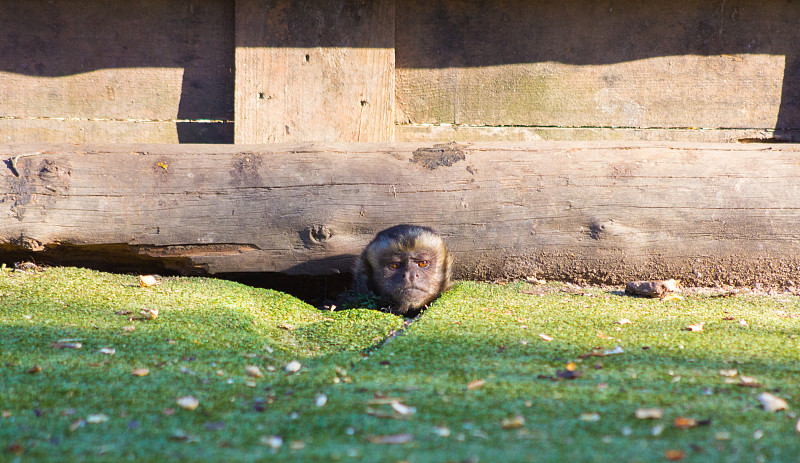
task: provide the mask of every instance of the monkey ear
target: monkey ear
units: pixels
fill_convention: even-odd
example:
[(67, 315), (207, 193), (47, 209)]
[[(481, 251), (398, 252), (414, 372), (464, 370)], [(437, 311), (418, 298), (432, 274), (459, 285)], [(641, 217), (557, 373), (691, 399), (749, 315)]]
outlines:
[(353, 290), (358, 294), (368, 294), (371, 292), (369, 288), (367, 275), (363, 273), (355, 273), (353, 281)]
[(369, 294), (371, 291), (369, 287), (369, 281), (373, 272), (370, 264), (366, 256), (366, 250), (355, 263), (353, 270), (353, 285), (352, 289), (359, 294)]
[(447, 291), (451, 289), (453, 285), (452, 280), (452, 270), (453, 256), (448, 251), (444, 260), (444, 268), (442, 269), (444, 276), (444, 283), (442, 291)]

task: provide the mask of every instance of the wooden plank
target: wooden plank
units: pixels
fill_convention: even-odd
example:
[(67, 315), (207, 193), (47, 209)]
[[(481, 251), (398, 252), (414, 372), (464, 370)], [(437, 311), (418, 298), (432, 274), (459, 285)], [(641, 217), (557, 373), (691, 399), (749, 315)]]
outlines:
[(798, 54), (800, 10), (786, 8), (783, 3), (742, 0), (719, 3), (692, 1), (642, 2), (627, 0), (613, 2), (500, 0), (491, 2), (405, 0), (397, 15), (397, 118), (399, 124), (440, 124), (588, 128), (701, 128), (780, 129), (800, 127), (800, 79)]
[[(56, 2), (33, 0), (25, 2), (0, 1), (3, 13), (0, 20), (0, 116), (15, 123), (0, 126), (0, 140), (28, 142), (82, 141), (109, 142), (136, 140), (143, 142), (232, 142), (232, 136), (216, 130), (203, 131), (208, 120), (230, 125), (233, 113), (233, 4), (224, 0), (146, 0), (138, 2), (99, 2), (91, 0), (72, 0)], [(171, 124), (171, 131), (162, 130), (165, 123)]]
[(394, 123), (394, 0), (382, 0), (367, 2), (352, 0), (298, 2), (287, 0), (268, 2), (260, 0), (242, 0), (236, 2), (236, 44), (235, 143), (257, 143), (319, 141), (391, 141)]
[(554, 141), (587, 141), (596, 140), (619, 141), (686, 142), (707, 143), (756, 142), (768, 142), (776, 139), (800, 141), (800, 131), (777, 131), (773, 129), (701, 129), (681, 128), (669, 129), (647, 128), (606, 128), (596, 127), (588, 128), (552, 127), (497, 127), (419, 124), (415, 125), (408, 124), (396, 127), (395, 142), (477, 142), (522, 141), (526, 142), (543, 140)]
[[(277, 272), (320, 275), (348, 271), (353, 259), (377, 231), (400, 222), (430, 225), (443, 233), (455, 255), (459, 278), (490, 278), (528, 276), (612, 283), (651, 278), (678, 278), (690, 283), (787, 284), (800, 271), (800, 231), (796, 225), (800, 206), (799, 145), (538, 142), (534, 143), (483, 143), (455, 145), (335, 143), (251, 146), (166, 145), (38, 146), (4, 147), (6, 167), (0, 174), (0, 249), (6, 257), (25, 249), (39, 261), (58, 246), (83, 246), (100, 255), (104, 246), (118, 254), (124, 247), (146, 258), (163, 259), (167, 267), (184, 272)], [(19, 177), (13, 173), (11, 155), (23, 154), (15, 163)]]
[(45, 140), (62, 143), (89, 143), (102, 140), (108, 143), (133, 143), (156, 140), (163, 143), (178, 143), (189, 140), (216, 143), (233, 138), (233, 124), (229, 122), (157, 120), (120, 120), (48, 118), (33, 117), (29, 118), (0, 118), (0, 138), (4, 143), (15, 144), (31, 143), (32, 140)]

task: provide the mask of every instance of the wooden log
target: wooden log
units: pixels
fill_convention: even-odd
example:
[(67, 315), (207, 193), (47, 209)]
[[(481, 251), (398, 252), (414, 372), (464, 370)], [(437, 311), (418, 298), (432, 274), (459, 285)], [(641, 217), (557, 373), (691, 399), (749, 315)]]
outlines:
[(7, 256), (24, 249), (34, 257), (65, 246), (118, 256), (124, 248), (145, 258), (162, 260), (169, 268), (184, 273), (256, 272), (321, 275), (348, 271), (353, 259), (377, 231), (398, 223), (426, 224), (442, 232), (455, 255), (458, 278), (486, 279), (528, 276), (550, 279), (619, 283), (635, 279), (679, 279), (688, 284), (790, 284), (800, 268), (800, 181), (799, 146), (750, 144), (590, 143), (539, 142), (429, 145), (416, 143), (386, 144), (343, 143), (246, 146), (224, 145), (186, 145), (22, 146), (3, 148), (5, 167), (0, 175), (0, 254)]

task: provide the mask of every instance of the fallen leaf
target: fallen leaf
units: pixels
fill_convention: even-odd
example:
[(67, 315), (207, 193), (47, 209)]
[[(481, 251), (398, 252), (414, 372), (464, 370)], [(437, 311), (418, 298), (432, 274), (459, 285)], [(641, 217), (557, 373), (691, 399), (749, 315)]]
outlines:
[(196, 397), (192, 396), (184, 396), (177, 399), (176, 403), (178, 406), (187, 410), (195, 410), (199, 405), (199, 401)]
[(401, 415), (410, 415), (416, 413), (416, 408), (408, 406), (396, 400), (390, 401), (390, 405), (393, 410)]
[[(434, 433), (440, 437), (448, 437), (452, 434), (451, 433), (450, 429), (446, 427), (435, 426), (434, 429)], [(797, 425), (800, 426), (800, 424)]]
[(105, 348), (101, 348), (98, 352), (105, 355), (113, 355), (115, 354), (115, 350), (114, 348), (104, 347)]
[(371, 443), (376, 444), (402, 444), (412, 442), (414, 438), (413, 434), (407, 433), (401, 433), (403, 434), (387, 435), (382, 436), (370, 435), (365, 438)]
[(79, 419), (74, 421), (70, 424), (68, 428), (70, 432), (73, 432), (80, 428), (85, 426), (86, 425), (86, 421), (82, 419)]
[(591, 422), (595, 422), (600, 420), (601, 418), (599, 414), (595, 412), (591, 412), (587, 413), (582, 413), (578, 416), (580, 421)]
[(723, 369), (719, 371), (719, 375), (726, 377), (733, 377), (737, 375), (738, 371), (734, 369)]
[(641, 419), (658, 419), (662, 418), (663, 414), (662, 410), (658, 408), (640, 408), (635, 411), (636, 418)]
[(487, 382), (483, 379), (479, 379), (477, 380), (472, 381), (466, 385), (468, 390), (473, 390), (481, 387)]
[(629, 320), (630, 319), (625, 318), (622, 318), (616, 322), (620, 325), (631, 324), (633, 323)]
[(665, 458), (669, 461), (680, 461), (684, 459), (685, 457), (685, 451), (681, 450), (677, 450), (671, 449), (670, 450), (666, 450), (664, 453)]
[(158, 284), (158, 282), (156, 278), (152, 275), (140, 275), (138, 278), (140, 286), (141, 287), (149, 287)]
[(326, 404), (328, 399), (326, 394), (321, 393), (316, 396), (315, 400), (315, 404), (317, 407), (321, 407), (325, 405)]
[(756, 397), (762, 405), (765, 411), (774, 412), (786, 409), (788, 405), (785, 400), (772, 394), (768, 392), (763, 392)]
[(263, 374), (259, 367), (254, 365), (249, 365), (245, 367), (245, 372), (248, 376), (256, 378), (262, 378)]
[(748, 327), (748, 323), (744, 319), (740, 319), (739, 321), (739, 325), (743, 327)]
[(301, 364), (301, 363), (295, 360), (291, 360), (285, 367), (285, 371), (290, 373), (294, 373), (300, 370), (302, 365)]
[(148, 368), (137, 368), (132, 371), (132, 375), (134, 376), (141, 377), (149, 375), (150, 372)]
[(287, 323), (283, 323), (277, 326), (280, 328), (289, 331), (291, 331), (297, 329), (292, 325)]
[(31, 374), (35, 374), (41, 372), (42, 370), (41, 366), (37, 365), (34, 365), (28, 369), (27, 372), (27, 373)]
[(513, 417), (507, 418), (502, 420), (501, 425), (502, 429), (515, 429), (524, 426), (525, 421), (524, 416), (518, 415)]
[(668, 294), (661, 297), (661, 300), (665, 301), (678, 300), (683, 300), (683, 296), (676, 294)]
[(266, 445), (274, 449), (279, 449), (283, 444), (283, 439), (279, 436), (262, 436), (260, 440), (260, 444)]
[(738, 386), (757, 388), (762, 386), (761, 385), (755, 378), (747, 376), (741, 375), (743, 376), (739, 376), (739, 381)]
[(82, 342), (75, 342), (71, 340), (60, 340), (49, 345), (53, 348), (64, 349), (78, 349), (82, 348)]
[(13, 412), (9, 410), (3, 410), (2, 413), (2, 417), (4, 418), (8, 418), (12, 416), (13, 416)]
[(700, 323), (688, 325), (686, 328), (686, 330), (694, 332), (698, 332), (703, 331), (704, 322), (700, 322)]
[(152, 308), (150, 309), (144, 309), (140, 311), (142, 318), (149, 320), (153, 320), (157, 318), (159, 314), (159, 310), (157, 309)]
[(290, 443), (289, 445), (291, 450), (299, 450), (305, 448), (306, 444), (304, 441), (295, 440), (291, 442)]
[(692, 428), (698, 425), (697, 420), (687, 417), (676, 417), (673, 423), (674, 427), (681, 429), (687, 429)]
[(717, 431), (714, 436), (715, 440), (730, 440), (731, 436), (729, 432), (725, 431)]
[(554, 339), (550, 336), (546, 334), (542, 333), (540, 333), (539, 336), (542, 340), (549, 342), (553, 340)]
[(608, 350), (603, 351), (602, 354), (603, 356), (614, 355), (624, 353), (624, 349), (620, 346), (616, 346), (615, 348)]
[(131, 332), (135, 330), (135, 326), (131, 325), (129, 325), (122, 327), (122, 328), (124, 332)]
[(108, 416), (104, 414), (91, 414), (86, 417), (85, 422), (91, 424), (95, 424), (99, 423), (106, 422), (110, 419), (109, 418)]
[(198, 442), (200, 441), (200, 437), (182, 430), (177, 430), (169, 436), (169, 440), (189, 443)]
[(583, 371), (571, 370), (568, 369), (564, 370), (556, 370), (556, 377), (560, 379), (565, 379), (569, 380), (578, 378), (583, 375)]
[(568, 362), (565, 367), (567, 371), (576, 371), (577, 369), (577, 365), (573, 362)]

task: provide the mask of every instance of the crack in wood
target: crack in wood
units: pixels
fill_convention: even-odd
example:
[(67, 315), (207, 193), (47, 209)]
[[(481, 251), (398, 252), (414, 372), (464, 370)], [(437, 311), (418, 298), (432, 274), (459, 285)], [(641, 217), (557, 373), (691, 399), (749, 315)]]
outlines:
[(260, 251), (259, 247), (252, 244), (218, 243), (212, 244), (187, 244), (162, 246), (144, 245), (134, 245), (130, 247), (136, 252), (152, 257), (161, 258), (171, 258), (180, 257), (193, 258), (207, 256), (222, 256), (239, 255), (247, 252)]

